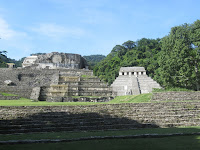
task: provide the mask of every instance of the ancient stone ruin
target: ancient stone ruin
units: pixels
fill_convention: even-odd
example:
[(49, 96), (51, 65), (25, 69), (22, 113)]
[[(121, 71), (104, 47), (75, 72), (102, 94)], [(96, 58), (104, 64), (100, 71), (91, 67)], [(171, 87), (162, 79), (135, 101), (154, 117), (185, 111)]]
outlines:
[(84, 101), (93, 101), (97, 102), (108, 101), (115, 96), (126, 95), (134, 95), (151, 92), (153, 88), (161, 88), (161, 86), (155, 81), (146, 75), (146, 70), (142, 67), (122, 67), (119, 72), (119, 75), (110, 87), (103, 82), (97, 77), (93, 76), (93, 72), (87, 69), (88, 67), (86, 60), (80, 55), (76, 54), (60, 53), (56, 52), (52, 52), (52, 53), (30, 56), (25, 59), (22, 65), (22, 68), (0, 68), (0, 91), (5, 92), (16, 94), (20, 96), (36, 100), (48, 101), (50, 102), (54, 101), (59, 102)]
[(26, 57), (22, 65), (22, 67), (33, 67), (40, 68), (45, 69), (43, 68), (55, 69), (62, 68), (79, 69), (88, 68), (88, 66), (84, 58), (77, 54), (61, 53), (56, 52), (52, 52), (52, 53), (43, 54), (39, 55), (37, 55)]
[(155, 81), (150, 77), (147, 76), (146, 71), (144, 67), (121, 67), (119, 73), (119, 75), (116, 79), (111, 86), (113, 89), (113, 91), (117, 93), (117, 96), (128, 95), (135, 95), (152, 92), (152, 89), (155, 88), (161, 88), (161, 86)]
[[(24, 97), (36, 100), (49, 101), (54, 101), (58, 102), (69, 101), (106, 101), (112, 99), (113, 95), (112, 89), (103, 82), (98, 78), (94, 76), (92, 71), (87, 69), (87, 64), (83, 57), (77, 54), (73, 54), (61, 53), (54, 52), (52, 53), (39, 55), (37, 56), (32, 56), (28, 57), (24, 60), (22, 68), (0, 68), (0, 91), (5, 92), (16, 94)], [(13, 84), (6, 84), (5, 81), (11, 82)]]

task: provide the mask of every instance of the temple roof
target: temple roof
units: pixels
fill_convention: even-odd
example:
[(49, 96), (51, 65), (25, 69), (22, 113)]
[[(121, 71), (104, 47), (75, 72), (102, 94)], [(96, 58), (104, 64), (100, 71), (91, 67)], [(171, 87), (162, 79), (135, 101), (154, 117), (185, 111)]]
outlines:
[(146, 72), (145, 68), (143, 67), (121, 67), (120, 70), (120, 72)]

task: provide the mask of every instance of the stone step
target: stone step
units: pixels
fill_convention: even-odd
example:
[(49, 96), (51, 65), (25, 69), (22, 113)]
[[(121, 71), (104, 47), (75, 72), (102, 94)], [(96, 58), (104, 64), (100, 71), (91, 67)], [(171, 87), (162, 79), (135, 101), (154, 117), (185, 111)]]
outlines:
[[(159, 105), (156, 107), (151, 106), (151, 103), (147, 103), (146, 106), (132, 105), (131, 107), (121, 107), (118, 109), (112, 109), (108, 107), (103, 109), (104, 110), (107, 112), (125, 112), (128, 110), (132, 113), (137, 113), (142, 112), (140, 113), (145, 113), (145, 112), (149, 114), (153, 113), (165, 112), (163, 113), (170, 112), (178, 112), (176, 111), (183, 113), (181, 112), (195, 111), (199, 112), (200, 110), (200, 105), (197, 105), (193, 104), (187, 106), (186, 104), (185, 106), (179, 105), (175, 105), (174, 107), (166, 106)], [(1, 115), (0, 116), (13, 114), (14, 115), (18, 114), (21, 115), (20, 112), (22, 112), (22, 114), (30, 114), (36, 112), (37, 114), (38, 110), (32, 109), (31, 105), (27, 110), (26, 107), (22, 110), (21, 111), (16, 109), (17, 108), (12, 109), (12, 106), (9, 111), (5, 112), (5, 110), (3, 109), (0, 110)], [(62, 109), (66, 107), (63, 107), (61, 108), (59, 107), (52, 109), (51, 108), (42, 110), (43, 111), (38, 111), (41, 112), (46, 113), (50, 112), (61, 113), (65, 113), (65, 112), (65, 110), (67, 110), (66, 112), (69, 113), (74, 108), (67, 107), (64, 109)], [(94, 106), (90, 106), (91, 108), (92, 109), (86, 111), (89, 113), (90, 112), (93, 112), (92, 107)], [(165, 104), (167, 105), (167, 103), (162, 103)], [(143, 108), (138, 108), (138, 107), (142, 107)], [(148, 105), (150, 106), (147, 107), (147, 105)], [(78, 107), (77, 109), (74, 110), (78, 110)], [(96, 111), (98, 111), (97, 109)], [(80, 112), (82, 112), (81, 110)]]
[[(149, 115), (149, 117), (146, 116), (148, 115), (142, 114), (127, 115), (123, 114), (116, 114), (116, 116), (120, 116), (122, 115), (126, 118), (137, 119), (148, 118), (159, 119), (172, 118), (176, 118), (180, 119), (183, 118), (187, 118), (192, 117), (190, 118), (195, 118), (199, 119), (198, 116), (200, 114), (191, 113), (189, 114), (169, 114), (163, 115), (161, 114)], [(55, 116), (41, 116), (35, 117), (31, 119), (32, 118), (28, 118), (24, 120), (19, 120), (15, 121), (14, 119), (13, 123), (18, 122), (22, 122), (27, 121), (27, 122), (31, 121), (30, 122), (39, 120), (39, 121), (43, 120), (44, 122), (47, 121), (51, 120), (51, 121), (55, 120), (58, 121), (62, 121), (64, 118), (66, 121), (75, 120), (83, 121), (88, 118), (84, 118), (70, 117), (62, 117), (54, 115)], [(91, 119), (89, 120), (97, 121), (101, 120), (105, 120), (107, 119), (102, 119), (98, 117), (87, 116)], [(10, 121), (5, 121), (1, 120), (1, 121), (0, 125), (1, 124), (8, 122)], [(8, 119), (11, 117), (6, 117), (2, 118), (3, 120), (4, 118), (4, 120), (8, 118)], [(115, 118), (116, 119), (110, 118), (108, 119), (113, 120), (117, 119)]]
[(92, 122), (87, 123), (86, 121), (86, 123), (82, 122), (84, 123), (75, 124), (75, 123), (51, 124), (44, 125), (44, 124), (26, 125), (16, 125), (2, 126), (1, 129), (2, 130), (6, 131), (11, 130), (27, 130), (38, 129), (38, 128), (42, 129), (49, 128), (53, 129), (56, 128), (56, 129), (61, 128), (67, 128), (72, 130), (73, 129), (79, 129), (80, 127), (85, 128), (91, 127), (96, 128), (94, 127), (98, 128), (100, 126), (104, 126), (104, 128), (107, 126), (111, 127), (112, 126), (113, 128), (117, 126), (124, 126), (122, 125), (134, 127), (139, 127), (140, 125), (149, 124), (160, 126), (167, 126), (170, 124), (174, 126), (178, 126), (186, 124), (185, 123), (189, 125), (200, 125), (200, 123), (198, 122), (191, 121), (185, 120), (169, 120), (162, 122), (158, 122), (161, 120), (141, 120), (143, 121), (138, 121), (127, 123), (126, 122), (122, 123), (115, 123), (115, 124), (104, 122), (90, 123)]
[[(47, 122), (51, 120), (51, 122), (57, 122), (61, 121), (65, 122), (78, 120), (78, 122), (89, 121), (95, 122), (96, 121), (102, 121), (100, 120), (107, 121), (113, 121), (117, 120), (111, 116), (107, 118), (99, 118), (99, 116), (85, 115), (81, 116), (72, 116), (54, 115), (47, 115), (49, 114), (45, 115), (33, 116), (33, 118), (31, 118), (32, 116), (29, 117), (28, 115), (22, 117), (27, 117), (27, 119), (23, 119), (8, 121), (5, 119), (10, 118), (12, 117), (10, 116), (6, 116), (0, 119), (4, 119), (2, 120), (1, 120), (0, 124), (11, 123), (15, 123), (19, 122), (24, 123), (28, 122), (26, 123), (32, 122), (30, 123), (37, 122), (41, 122), (45, 124)], [(124, 116), (124, 118), (128, 118), (134, 120), (134, 119), (139, 120), (144, 119), (144, 118), (157, 120), (158, 119), (174, 119), (174, 118), (179, 120), (180, 119), (185, 119), (183, 118), (191, 119), (189, 118), (195, 119), (195, 118), (199, 120), (200, 118), (198, 117), (200, 113), (200, 112), (188, 112), (188, 115), (186, 112), (185, 114), (183, 113), (175, 114), (177, 113), (168, 113), (166, 114), (162, 113), (152, 114), (136, 113), (132, 115), (128, 115), (124, 113), (115, 113), (115, 116)], [(119, 118), (120, 120), (120, 117)]]
[(0, 130), (0, 134), (19, 133), (23, 133), (34, 132), (45, 132), (62, 131), (88, 131), (105, 130), (113, 130), (120, 129), (120, 130), (124, 129), (128, 129), (143, 128), (153, 128), (157, 127), (156, 125), (152, 124), (119, 124), (117, 125), (105, 125), (89, 126), (78, 126), (77, 128), (71, 127), (42, 127), (38, 128), (24, 129), (16, 129), (18, 130), (13, 129), (9, 130)]
[(45, 132), (52, 131), (79, 131), (84, 130), (82, 131), (95, 130), (104, 130), (113, 129), (111, 130), (118, 129), (128, 129), (139, 128), (158, 127), (157, 125), (159, 125), (159, 127), (169, 127), (184, 126), (184, 125), (189, 126), (199, 126), (200, 124), (200, 123), (191, 122), (187, 122), (171, 123), (170, 122), (166, 123), (158, 123), (156, 126), (154, 123), (143, 123), (143, 124), (135, 122), (135, 124), (123, 124), (105, 125), (105, 124), (90, 126), (81, 126), (83, 125), (77, 126), (65, 126), (59, 127), (61, 126), (53, 127), (47, 127), (45, 126), (32, 128), (28, 127), (29, 128), (10, 129), (1, 129), (0, 132), (2, 134), (15, 133), (19, 133), (36, 132)]

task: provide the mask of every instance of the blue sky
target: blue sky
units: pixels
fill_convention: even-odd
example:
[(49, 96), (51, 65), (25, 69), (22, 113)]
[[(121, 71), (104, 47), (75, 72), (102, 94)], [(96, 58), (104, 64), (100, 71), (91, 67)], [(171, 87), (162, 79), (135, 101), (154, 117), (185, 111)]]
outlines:
[(45, 53), (54, 52), (77, 53), (83, 55), (101, 54), (106, 55), (110, 52), (115, 45), (120, 44), (128, 40), (136, 41), (144, 37), (147, 38), (162, 38), (170, 32), (171, 27), (177, 26), (186, 23), (192, 23), (198, 19), (200, 19), (200, 0), (0, 0), (0, 50), (5, 50), (8, 52), (7, 56), (16, 59), (28, 56), (32, 53), (36, 53), (40, 52)]

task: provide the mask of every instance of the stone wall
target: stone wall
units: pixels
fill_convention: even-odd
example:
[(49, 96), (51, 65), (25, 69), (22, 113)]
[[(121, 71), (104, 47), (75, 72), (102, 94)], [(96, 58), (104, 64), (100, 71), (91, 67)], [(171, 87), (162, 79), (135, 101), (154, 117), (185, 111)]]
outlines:
[(100, 130), (116, 130), (127, 129), (161, 127), (167, 127), (190, 126), (200, 126), (200, 102), (170, 102), (166, 103), (138, 103), (116, 104), (103, 104), (99, 105), (79, 106), (14, 106), (0, 106), (0, 119), (1, 117), (0, 125), (1, 127), (0, 132), (1, 134), (14, 133), (36, 132), (65, 131), (77, 131)]
[(200, 92), (191, 92), (181, 91), (175, 92), (176, 91), (172, 92), (163, 92), (153, 93), (152, 99), (150, 100), (155, 101), (166, 101), (171, 100), (176, 101), (180, 101), (195, 100), (200, 100)]
[(20, 96), (18, 97), (30, 98), (31, 92), (32, 92), (32, 88), (25, 87), (27, 88), (23, 87), (17, 87), (13, 86), (15, 87), (7, 86), (9, 87), (0, 87), (0, 92), (9, 93), (14, 94)]
[(0, 93), (0, 100), (16, 100), (20, 98), (19, 96), (5, 96)]
[(93, 75), (93, 73), (91, 70), (77, 69), (38, 69), (24, 68), (16, 69), (18, 68), (12, 69), (4, 68), (0, 68), (0, 86), (4, 86), (5, 85), (4, 82), (6, 80), (10, 80), (14, 82), (17, 86), (23, 85), (24, 86), (35, 87), (49, 85), (53, 82), (54, 82), (55, 74), (66, 75), (76, 76), (87, 75)]
[[(85, 75), (92, 76), (93, 74), (93, 72), (89, 70), (81, 69), (43, 69), (19, 68), (12, 69), (6, 68), (0, 68), (0, 92), (5, 92), (19, 95), (19, 96), (27, 98), (30, 98), (30, 94), (32, 90), (32, 88), (37, 87), (45, 86), (49, 86), (51, 84), (58, 84), (59, 77), (59, 73), (61, 75), (65, 75), (78, 76)], [(14, 84), (16, 86), (8, 86), (3, 82), (6, 80), (11, 80)]]
[(34, 67), (36, 66), (38, 68), (49, 68), (54, 69), (58, 68), (79, 69), (88, 68), (87, 62), (86, 61), (81, 55), (77, 54), (64, 53), (52, 52), (53, 53), (48, 53), (40, 55), (35, 56), (31, 56), (26, 58), (25, 59), (22, 65), (24, 67)]

